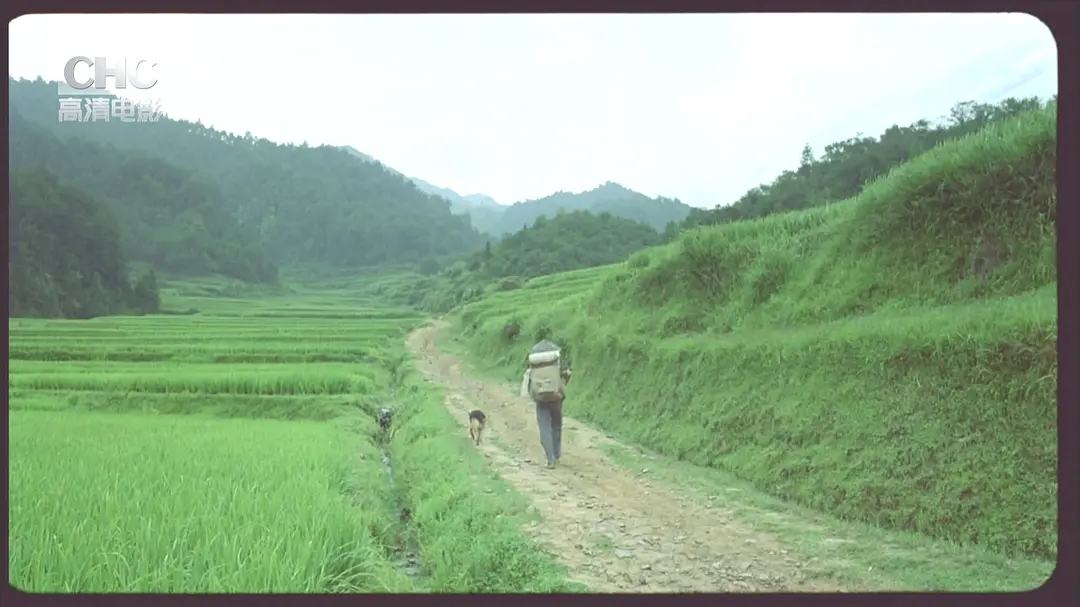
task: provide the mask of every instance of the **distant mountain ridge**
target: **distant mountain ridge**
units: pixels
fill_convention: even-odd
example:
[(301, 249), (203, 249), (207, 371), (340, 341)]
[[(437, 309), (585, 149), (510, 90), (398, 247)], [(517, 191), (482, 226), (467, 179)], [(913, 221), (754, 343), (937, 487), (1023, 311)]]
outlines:
[[(347, 146), (339, 146), (339, 148), (367, 162), (374, 163), (379, 163), (379, 161), (370, 155), (362, 153), (351, 146), (345, 145)], [(399, 173), (389, 167), (388, 167), (386, 168), (392, 172)]]
[[(541, 216), (553, 217), (560, 212), (586, 211), (596, 214), (605, 213), (643, 223), (662, 232), (670, 221), (681, 222), (689, 215), (691, 208), (678, 200), (660, 197), (654, 199), (610, 181), (588, 191), (577, 193), (560, 191), (540, 199), (522, 201), (509, 205), (501, 205), (489, 196), (481, 194), (461, 195), (451, 189), (437, 186), (417, 177), (409, 177), (389, 167), (384, 167), (389, 171), (402, 175), (423, 192), (443, 198), (451, 203), (451, 211), (455, 214), (467, 214), (477, 231), (499, 238), (533, 224)], [(381, 164), (378, 160), (349, 146), (339, 147), (363, 161)]]
[[(524, 226), (533, 224), (540, 215), (553, 217), (560, 212), (586, 211), (595, 214), (606, 213), (646, 224), (659, 232), (664, 230), (669, 222), (681, 222), (691, 212), (691, 207), (676, 199), (661, 197), (652, 198), (616, 183), (608, 181), (594, 189), (579, 193), (559, 191), (544, 198), (519, 202), (507, 208), (493, 229), (494, 233), (499, 236), (519, 231)], [(476, 225), (479, 231), (485, 231)]]
[(470, 194), (463, 197), (466, 200), (480, 206), (502, 206), (496, 200), (489, 196), (481, 194)]
[(422, 191), (445, 198), (452, 203), (451, 208), (456, 211), (460, 208), (463, 209), (470, 209), (475, 207), (498, 208), (502, 206), (489, 196), (482, 194), (471, 194), (463, 196), (451, 189), (437, 186), (416, 177), (409, 178)]
[(486, 194), (474, 194), (462, 195), (451, 189), (433, 185), (418, 177), (410, 177), (392, 167), (382, 164), (378, 159), (351, 146), (337, 146), (365, 162), (370, 162), (382, 165), (386, 170), (406, 178), (414, 184), (421, 192), (435, 195), (450, 202), (450, 213), (457, 215), (468, 215), (477, 231), (488, 232), (481, 226), (491, 226), (502, 213), (504, 207)]

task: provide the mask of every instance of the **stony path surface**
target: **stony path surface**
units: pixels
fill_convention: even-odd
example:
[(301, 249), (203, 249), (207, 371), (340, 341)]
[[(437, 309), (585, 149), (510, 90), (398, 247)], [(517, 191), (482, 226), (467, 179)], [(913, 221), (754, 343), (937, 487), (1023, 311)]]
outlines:
[(595, 592), (807, 592), (852, 591), (807, 574), (808, 570), (777, 537), (756, 530), (724, 509), (722, 503), (712, 507), (699, 504), (671, 487), (663, 487), (614, 463), (600, 447), (613, 441), (594, 429), (567, 417), (564, 421), (564, 456), (557, 469), (546, 469), (531, 401), (503, 386), (462, 375), (459, 360), (438, 350), (435, 336), (447, 328), (446, 322), (438, 322), (409, 334), (408, 342), (425, 377), (441, 386), (447, 395), (445, 404), (465, 429), (468, 411), (477, 407), (486, 413), (488, 421), (484, 443), (478, 447), (498, 474), (531, 501), (543, 519), (528, 530), (552, 555), (568, 567), (571, 577)]

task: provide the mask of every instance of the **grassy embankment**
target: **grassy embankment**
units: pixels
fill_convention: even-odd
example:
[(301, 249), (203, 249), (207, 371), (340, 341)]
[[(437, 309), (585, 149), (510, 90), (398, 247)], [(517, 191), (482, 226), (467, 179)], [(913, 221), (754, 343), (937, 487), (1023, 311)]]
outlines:
[(511, 381), (518, 377), (521, 348), (546, 335), (565, 344), (577, 373), (566, 411), (622, 438), (685, 461), (724, 471), (774, 496), (834, 516), (1022, 558), (1053, 562), (1057, 543), (1057, 320), (1055, 206), (1056, 107), (1051, 106), (937, 147), (870, 185), (860, 196), (824, 207), (687, 232), (671, 245), (638, 252), (625, 263), (536, 279), (520, 290), (492, 295), (456, 311), (457, 339), (479, 364)]
[[(198, 313), (79, 321), (10, 319), (10, 579), (15, 586), (31, 592), (212, 592), (551, 591), (568, 588), (564, 572), (531, 544), (519, 529), (528, 504), (492, 475), (430, 387), (404, 371), (403, 335), (423, 319), (409, 311), (380, 309), (349, 292), (306, 292), (259, 300), (223, 297), (220, 284), (188, 283), (165, 290), (167, 308)], [(373, 414), (388, 401), (398, 409), (393, 435), (380, 438)], [(389, 455), (392, 485), (382, 461), (382, 449)]]

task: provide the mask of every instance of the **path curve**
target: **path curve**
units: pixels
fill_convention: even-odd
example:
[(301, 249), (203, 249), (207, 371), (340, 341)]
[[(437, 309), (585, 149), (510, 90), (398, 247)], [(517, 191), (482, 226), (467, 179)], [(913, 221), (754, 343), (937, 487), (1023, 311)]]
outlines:
[(567, 567), (573, 580), (583, 583), (594, 592), (841, 592), (845, 589), (807, 575), (807, 571), (775, 537), (742, 525), (721, 508), (703, 505), (615, 464), (600, 447), (613, 440), (584, 424), (564, 416), (563, 457), (556, 469), (546, 469), (532, 403), (507, 387), (462, 375), (459, 360), (438, 350), (435, 338), (450, 325), (444, 320), (411, 332), (407, 340), (421, 373), (444, 390), (447, 409), (466, 427), (468, 411), (478, 407), (487, 414), (488, 424), (483, 444), (478, 447), (494, 470), (517, 491), (529, 498), (543, 520), (527, 530), (546, 550)]

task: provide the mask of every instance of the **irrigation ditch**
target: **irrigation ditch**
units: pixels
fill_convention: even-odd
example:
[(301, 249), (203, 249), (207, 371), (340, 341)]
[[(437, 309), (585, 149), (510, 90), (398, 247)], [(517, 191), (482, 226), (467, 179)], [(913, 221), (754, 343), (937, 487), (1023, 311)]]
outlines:
[(412, 580), (419, 591), (425, 587), (427, 575), (422, 561), (417, 529), (413, 523), (412, 510), (407, 491), (395, 481), (393, 466), (393, 440), (399, 420), (394, 417), (401, 409), (397, 394), (398, 381), (400, 377), (400, 370), (392, 368), (389, 386), (389, 400), (379, 410), (377, 416), (377, 427), (374, 438), (380, 453), (380, 459), (386, 475), (391, 501), (390, 506), (396, 514), (396, 525), (391, 529), (392, 540), (386, 546), (396, 566)]

